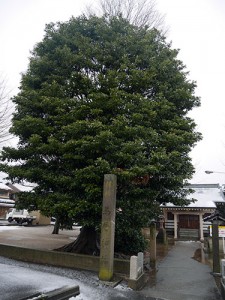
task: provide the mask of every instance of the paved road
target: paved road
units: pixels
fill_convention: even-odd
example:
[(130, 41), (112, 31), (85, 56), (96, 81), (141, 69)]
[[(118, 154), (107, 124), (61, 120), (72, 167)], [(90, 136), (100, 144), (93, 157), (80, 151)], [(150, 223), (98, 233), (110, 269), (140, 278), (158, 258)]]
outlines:
[[(164, 298), (170, 300), (218, 300), (222, 299), (218, 290), (214, 279), (210, 273), (211, 269), (204, 259), (204, 253), (201, 260), (201, 242), (177, 242), (175, 246), (170, 250), (168, 254), (159, 265), (158, 270), (155, 277), (152, 277), (149, 284), (140, 292), (143, 295)], [(198, 258), (202, 262), (200, 262), (192, 257)]]

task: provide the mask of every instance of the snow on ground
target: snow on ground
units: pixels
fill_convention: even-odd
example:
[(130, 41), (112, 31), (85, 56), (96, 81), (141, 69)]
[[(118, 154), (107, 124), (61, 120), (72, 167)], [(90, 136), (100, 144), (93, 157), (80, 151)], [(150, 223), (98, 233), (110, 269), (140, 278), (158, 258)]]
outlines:
[(44, 293), (65, 286), (70, 286), (79, 285), (80, 289), (80, 295), (76, 297), (72, 297), (71, 300), (88, 300), (125, 299), (141, 299), (139, 298), (133, 297), (133, 292), (122, 283), (122, 284), (115, 288), (110, 287), (105, 285), (99, 281), (97, 273), (85, 271), (47, 266), (22, 262), (0, 257), (0, 264), (1, 272), (0, 276), (1, 286), (3, 286), (0, 291), (0, 300), (7, 300), (16, 299), (18, 295), (18, 291), (22, 291), (25, 292), (25, 296), (31, 295), (37, 292)]
[(0, 226), (0, 232), (13, 230), (20, 229), (21, 229), (21, 226)]
[[(98, 278), (98, 274), (95, 272), (88, 271), (54, 267), (23, 262), (5, 258), (0, 256), (0, 266), (1, 270), (0, 277), (1, 284), (0, 295), (0, 300), (5, 300), (20, 299), (34, 294), (38, 292), (43, 293), (66, 286), (74, 286), (79, 285), (80, 291), (80, 295), (76, 297), (73, 297), (69, 300), (125, 300), (123, 299), (142, 300), (140, 294), (133, 291), (127, 287), (127, 283), (124, 281), (114, 288), (104, 285)], [(9, 226), (0, 226), (0, 235), (5, 233), (3, 231), (18, 230), (24, 229), (24, 226), (11, 225)], [(5, 224), (5, 222), (1, 221), (1, 225)]]

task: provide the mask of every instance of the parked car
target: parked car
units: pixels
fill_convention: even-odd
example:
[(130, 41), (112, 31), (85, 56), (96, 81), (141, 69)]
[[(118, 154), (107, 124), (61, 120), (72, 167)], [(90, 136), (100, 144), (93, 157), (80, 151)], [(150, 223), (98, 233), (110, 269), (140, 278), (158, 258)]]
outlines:
[(36, 216), (33, 216), (29, 214), (28, 210), (18, 210), (14, 208), (11, 208), (8, 213), (7, 212), (6, 218), (8, 221), (10, 223), (14, 221), (15, 221), (19, 224), (25, 223), (32, 224), (33, 220), (37, 219), (36, 218)]

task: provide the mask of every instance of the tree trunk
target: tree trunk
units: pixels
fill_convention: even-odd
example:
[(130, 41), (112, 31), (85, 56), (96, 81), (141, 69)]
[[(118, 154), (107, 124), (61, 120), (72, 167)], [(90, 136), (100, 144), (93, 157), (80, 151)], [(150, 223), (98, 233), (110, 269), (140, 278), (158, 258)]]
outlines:
[(77, 253), (81, 254), (94, 255), (98, 256), (100, 252), (100, 249), (96, 231), (95, 227), (87, 226), (82, 227), (82, 228), (80, 233), (75, 241), (57, 249), (54, 250), (58, 251), (67, 252)]
[(53, 231), (52, 234), (58, 234), (59, 232), (60, 227), (60, 223), (58, 218), (56, 218)]

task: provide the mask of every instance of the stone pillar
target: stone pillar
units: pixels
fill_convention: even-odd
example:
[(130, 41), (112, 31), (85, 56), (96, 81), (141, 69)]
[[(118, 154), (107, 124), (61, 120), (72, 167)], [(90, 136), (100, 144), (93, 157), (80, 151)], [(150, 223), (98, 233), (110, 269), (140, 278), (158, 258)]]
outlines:
[(102, 217), (101, 233), (100, 256), (99, 275), (99, 279), (105, 281), (109, 281), (112, 279), (113, 275), (114, 250), (115, 223), (116, 198), (117, 179), (116, 175), (110, 174), (104, 174), (103, 200)]
[(139, 251), (138, 256), (131, 256), (130, 261), (130, 276), (128, 280), (128, 287), (129, 287), (134, 290), (140, 290), (145, 284), (146, 283), (145, 274), (143, 270), (143, 259), (144, 257), (142, 252), (140, 252)]
[(143, 265), (144, 257), (142, 252), (140, 252), (139, 251), (138, 256), (131, 256), (130, 261), (130, 279), (132, 280), (136, 280), (140, 276), (143, 274)]
[(221, 276), (224, 282), (225, 276), (225, 259), (221, 259)]
[(177, 220), (177, 215), (178, 214), (174, 213), (174, 239), (177, 239), (178, 238), (177, 229), (178, 228), (177, 223), (178, 225)]
[(139, 252), (137, 257), (138, 259), (138, 266), (140, 273), (143, 273), (144, 269), (144, 256), (143, 252)]
[(150, 266), (155, 269), (156, 267), (156, 225), (155, 223), (151, 223), (150, 226), (150, 243), (149, 241), (150, 247), (149, 251), (150, 253)]
[(200, 232), (200, 241), (203, 242), (204, 240), (203, 225), (203, 215), (201, 214), (199, 214), (199, 218)]
[(137, 279), (138, 275), (138, 261), (137, 256), (131, 256), (130, 259), (130, 279), (135, 280)]
[(160, 226), (159, 231), (157, 237), (157, 242), (159, 243), (163, 243), (161, 244), (167, 245), (167, 236), (166, 231), (164, 227), (164, 216), (161, 216), (160, 219)]

